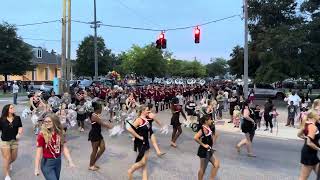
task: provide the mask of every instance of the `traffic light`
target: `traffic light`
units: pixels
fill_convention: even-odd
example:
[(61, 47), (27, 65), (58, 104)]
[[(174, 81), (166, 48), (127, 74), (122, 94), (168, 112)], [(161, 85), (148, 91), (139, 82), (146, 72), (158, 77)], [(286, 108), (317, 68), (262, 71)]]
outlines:
[(162, 39), (161, 44), (162, 49), (166, 49), (166, 45), (167, 41), (164, 37), (164, 39)]
[(156, 44), (156, 48), (161, 49), (161, 40), (159, 39), (157, 39)]
[(167, 42), (165, 38), (164, 32), (161, 32), (161, 35), (160, 33), (159, 37), (156, 42), (156, 48), (160, 49), (163, 48), (161, 49), (166, 49), (166, 42)]
[(200, 30), (198, 26), (197, 26), (194, 31), (194, 36), (196, 45), (198, 43), (200, 43)]

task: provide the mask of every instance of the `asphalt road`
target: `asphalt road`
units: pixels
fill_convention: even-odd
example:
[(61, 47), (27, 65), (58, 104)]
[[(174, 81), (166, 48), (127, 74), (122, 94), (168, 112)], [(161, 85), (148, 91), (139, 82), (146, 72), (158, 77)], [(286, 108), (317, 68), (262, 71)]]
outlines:
[[(239, 156), (234, 147), (244, 136), (242, 135), (219, 132), (220, 136), (216, 145), (217, 155), (221, 161), (221, 167), (218, 173), (218, 180), (295, 180), (298, 178), (300, 166), (300, 152), (303, 142), (294, 140), (280, 140), (258, 137), (254, 139), (254, 151), (257, 156), (256, 158), (248, 158), (244, 148)], [(126, 133), (116, 137), (109, 137), (107, 131), (103, 132), (104, 137), (107, 144), (106, 151), (97, 164), (102, 168), (96, 172), (87, 171), (91, 150), (91, 145), (87, 140), (89, 125), (87, 124), (88, 127), (84, 133), (81, 133), (76, 130), (69, 131), (67, 136), (68, 144), (71, 150), (71, 153), (77, 167), (73, 169), (66, 167), (67, 162), (63, 160), (63, 168), (61, 174), (61, 180), (118, 180), (127, 179), (127, 170), (135, 161), (136, 155), (133, 149), (133, 143)], [(159, 143), (162, 150), (167, 153), (164, 157), (159, 158), (155, 155), (155, 151), (152, 148), (148, 166), (149, 179), (154, 180), (196, 180), (199, 166), (199, 159), (196, 155), (198, 145), (193, 139), (194, 132), (185, 127), (183, 133), (177, 141), (178, 147), (176, 149), (169, 146), (171, 130), (168, 135), (156, 133)], [(13, 164), (12, 180), (39, 179), (44, 179), (43, 176), (37, 177), (33, 175), (34, 170), (35, 142), (35, 137), (32, 131), (32, 125), (30, 120), (23, 120), (25, 131), (24, 136), (20, 142), (18, 160)], [(157, 117), (168, 125), (170, 117), (168, 112), (162, 112)], [(25, 107), (25, 103), (17, 106), (18, 115)], [(135, 175), (135, 179), (141, 179), (141, 171), (137, 171)], [(208, 176), (211, 165), (209, 165), (206, 174)], [(0, 102), (1, 107), (5, 102)], [(314, 175), (309, 179), (315, 179)], [(1, 171), (0, 177), (3, 176)]]

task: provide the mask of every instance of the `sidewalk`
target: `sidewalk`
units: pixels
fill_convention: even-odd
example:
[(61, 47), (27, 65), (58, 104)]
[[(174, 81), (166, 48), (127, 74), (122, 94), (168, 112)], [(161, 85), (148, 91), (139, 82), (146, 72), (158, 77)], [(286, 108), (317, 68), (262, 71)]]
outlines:
[[(265, 127), (266, 126), (262, 126), (260, 130), (256, 130), (255, 133), (255, 135), (261, 137), (265, 137), (277, 139), (281, 139), (288, 140), (288, 139), (301, 140), (297, 136), (299, 129), (285, 126), (285, 123), (279, 123), (278, 132), (276, 127), (273, 128), (273, 133), (270, 133), (270, 129), (269, 131), (264, 131)], [(221, 131), (233, 133), (243, 134), (241, 130), (238, 128), (234, 128), (234, 127), (233, 123), (228, 123), (229, 120), (227, 119), (223, 119), (216, 122), (216, 129)]]

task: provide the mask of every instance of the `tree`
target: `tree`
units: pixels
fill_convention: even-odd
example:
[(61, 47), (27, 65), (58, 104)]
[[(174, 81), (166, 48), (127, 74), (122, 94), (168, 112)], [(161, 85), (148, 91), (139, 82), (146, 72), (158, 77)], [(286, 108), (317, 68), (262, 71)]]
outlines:
[[(293, 0), (289, 0), (285, 1), (281, 0), (249, 0), (249, 30), (251, 38), (249, 45), (249, 76), (257, 81), (264, 82), (272, 82), (282, 80), (289, 77), (300, 77), (305, 75), (308, 68), (302, 61), (301, 52), (305, 39), (304, 30), (301, 25), (303, 22), (303, 18), (297, 15), (296, 12), (297, 3)], [(243, 49), (239, 47), (235, 47), (231, 56), (232, 58), (229, 63), (232, 74), (237, 74), (238, 77), (243, 74)]]
[(302, 56), (304, 62), (309, 68), (307, 74), (308, 72), (309, 78), (313, 78), (315, 81), (320, 82), (320, 63), (319, 59), (320, 55), (320, 14), (318, 10), (320, 9), (320, 1), (316, 0), (308, 0), (303, 2), (301, 6), (301, 10), (309, 14), (309, 16), (306, 16), (306, 22), (304, 25), (305, 31), (306, 36), (305, 45), (301, 50), (301, 58)]
[[(237, 46), (235, 47), (234, 47), (231, 54), (230, 53), (231, 58), (228, 62), (229, 68), (229, 70), (232, 75), (236, 75), (239, 79), (243, 74), (244, 70), (244, 64), (243, 66), (244, 60), (244, 51), (243, 47)], [(249, 43), (249, 48), (248, 46), (249, 52), (249, 59), (248, 64), (249, 66), (248, 71), (249, 77), (254, 78), (256, 77), (256, 73), (261, 63), (254, 48), (252, 47), (252, 43)]]
[(2, 23), (4, 24), (0, 24), (0, 74), (4, 75), (5, 79), (6, 82), (7, 80), (7, 76), (10, 75), (22, 75), (26, 73), (26, 71), (32, 71), (35, 67), (32, 63), (32, 59), (33, 55), (32, 53), (32, 49), (18, 37), (16, 31), (16, 27), (7, 23)]
[[(85, 37), (83, 41), (80, 44), (77, 50), (77, 58), (75, 66), (75, 74), (78, 76), (88, 76), (93, 77), (95, 73), (94, 58), (94, 37), (90, 35), (90, 36)], [(106, 48), (103, 37), (98, 37), (97, 40), (97, 44), (98, 66), (98, 74), (100, 75), (104, 75), (108, 74), (108, 72), (114, 69), (118, 63), (117, 60), (116, 55), (112, 54), (111, 50)]]
[(156, 77), (161, 77), (165, 76), (166, 73), (167, 63), (162, 54), (162, 51), (156, 48), (154, 44), (150, 44), (143, 47), (140, 47), (136, 45), (133, 45), (131, 49), (127, 52), (122, 54), (121, 57), (122, 61), (121, 68), (125, 74), (134, 72), (138, 75), (142, 75), (153, 78)]
[(180, 74), (180, 76), (185, 77), (191, 77), (196, 78), (201, 77), (205, 77), (207, 73), (206, 74), (206, 69), (199, 61), (195, 60), (191, 61), (182, 61), (182, 66)]
[(207, 64), (206, 67), (207, 72), (210, 77), (220, 76), (224, 76), (228, 71), (228, 63), (225, 59), (221, 58), (217, 58), (215, 59), (210, 59), (211, 63)]

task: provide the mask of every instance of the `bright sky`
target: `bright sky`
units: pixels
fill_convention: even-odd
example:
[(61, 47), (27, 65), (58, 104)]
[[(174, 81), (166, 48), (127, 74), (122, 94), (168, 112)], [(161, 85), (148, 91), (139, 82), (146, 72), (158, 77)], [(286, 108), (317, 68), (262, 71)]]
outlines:
[[(160, 29), (196, 25), (209, 21), (223, 18), (242, 13), (242, 0), (195, 0), (191, 1), (181, 0), (164, 0), (160, 1), (154, 0), (97, 0), (97, 19), (103, 23), (107, 24), (129, 26)], [(232, 49), (234, 46), (243, 44), (243, 22), (240, 17), (235, 17), (227, 20), (211, 24), (201, 27), (201, 40), (200, 44), (194, 44), (193, 29), (170, 31), (166, 32), (167, 46), (167, 50), (173, 53), (175, 58), (193, 60), (195, 57), (203, 63), (208, 63), (212, 57), (223, 57), (228, 59)], [(11, 24), (23, 24), (62, 19), (62, 0), (11, 0), (1, 2), (0, 11), (0, 22), (5, 21)], [(129, 49), (134, 44), (142, 46), (155, 41), (159, 34), (159, 32), (142, 31), (104, 27), (100, 27), (97, 34), (105, 39), (107, 48), (111, 49), (116, 54)], [(26, 42), (36, 46), (46, 47), (49, 50), (53, 49), (59, 53), (61, 50), (61, 23), (57, 22), (56, 23), (19, 27), (17, 32)], [(93, 0), (72, 0), (72, 19), (84, 21), (88, 22), (93, 20)], [(72, 58), (76, 58), (76, 50), (80, 41), (86, 36), (93, 33), (93, 29), (88, 25), (76, 23), (72, 22)], [(44, 40), (30, 40), (31, 39), (44, 39)], [(59, 40), (57, 41), (45, 41), (45, 40)]]

